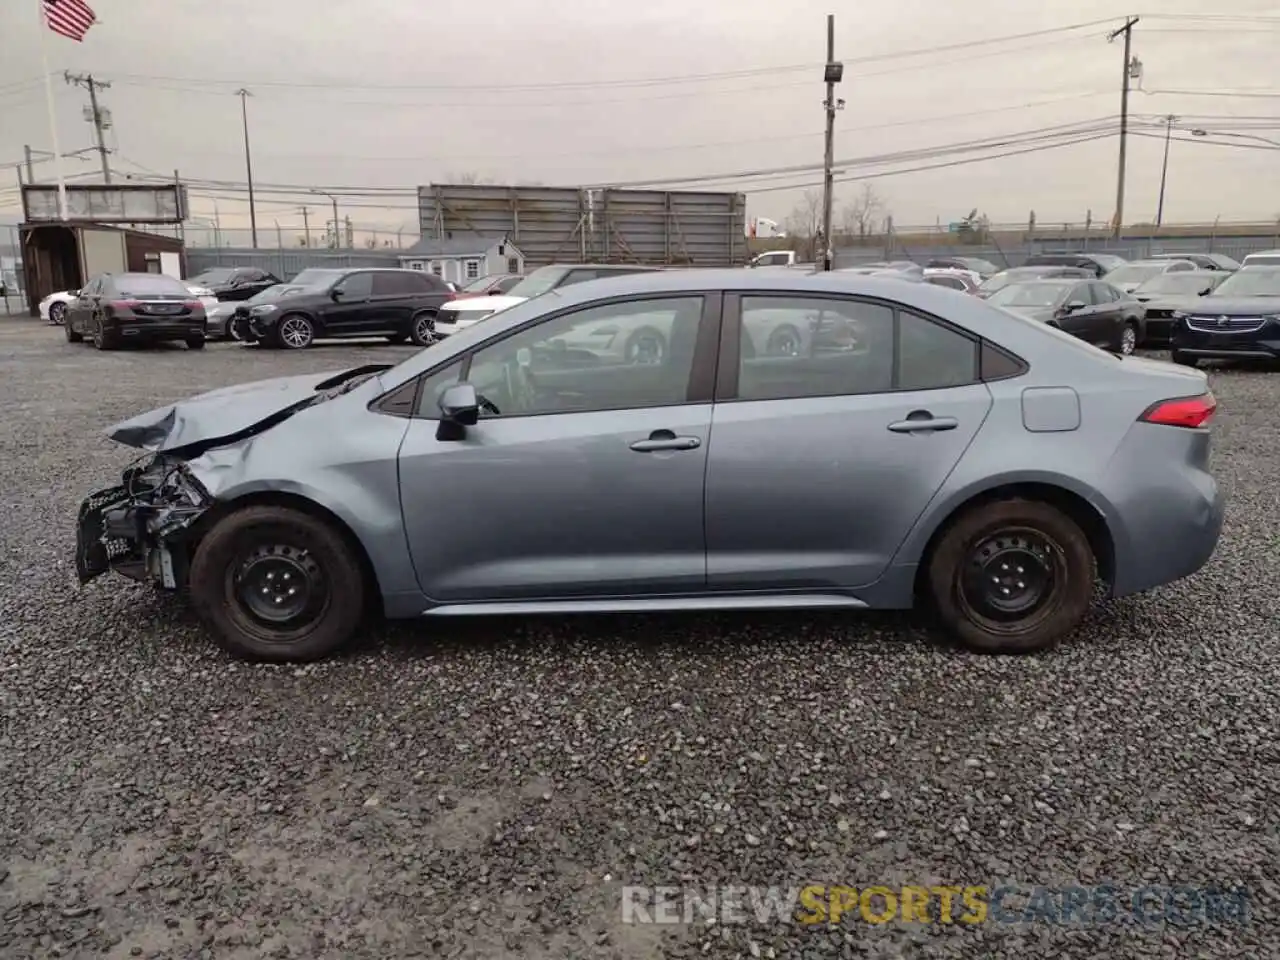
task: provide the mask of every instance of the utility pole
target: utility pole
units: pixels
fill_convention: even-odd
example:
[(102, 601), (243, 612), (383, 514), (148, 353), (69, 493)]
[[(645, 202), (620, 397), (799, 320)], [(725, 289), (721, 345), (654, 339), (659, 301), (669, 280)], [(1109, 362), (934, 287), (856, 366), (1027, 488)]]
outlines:
[(842, 78), (843, 64), (835, 62), (835, 17), (829, 14), (827, 18), (827, 52), (824, 74), (826, 86), (826, 97), (824, 104), (826, 117), (825, 134), (822, 237), (823, 248), (821, 262), (823, 271), (830, 271), (832, 267), (832, 219), (833, 197), (834, 131), (836, 111), (843, 106), (843, 101), (837, 102), (835, 98), (835, 86)]
[(1170, 114), (1165, 117), (1166, 125), (1166, 134), (1164, 146), (1162, 169), (1160, 183), (1157, 215), (1155, 223), (1157, 227), (1162, 225), (1163, 212), (1168, 165), (1172, 126), (1178, 119), (1175, 115)]
[(1121, 237), (1124, 211), (1128, 124), (1128, 107), (1131, 72), (1131, 48), (1132, 30), (1141, 18), (1134, 16), (1126, 18), (1126, 24), (1108, 35), (1108, 43), (1123, 33), (1124, 39), (1124, 56), (1121, 101), (1121, 121), (1119, 143), (1117, 197), (1112, 233), (1117, 240)]
[(241, 98), (243, 134), (248, 191), (252, 246), (256, 249), (258, 245), (252, 169), (249, 130), (247, 120), (247, 98), (252, 95), (247, 89), (242, 88), (235, 93)]
[(110, 82), (95, 80), (91, 74), (80, 75), (64, 72), (65, 81), (72, 86), (84, 86), (88, 91), (90, 102), (90, 114), (88, 118), (94, 125), (96, 138), (97, 150), (100, 155), (104, 182), (108, 184), (112, 182), (107, 149), (104, 136), (105, 130), (111, 123), (110, 112), (100, 108), (97, 97), (97, 91), (111, 88)]
[(340, 248), (341, 240), (340, 234), (341, 226), (341, 222), (339, 218), (337, 199), (335, 195), (321, 190), (314, 189), (310, 192), (324, 196), (328, 196), (332, 204), (333, 227), (332, 228), (332, 249), (336, 250)]
[(309, 249), (312, 247), (309, 223), (309, 207), (303, 206), (300, 211), (304, 221), (304, 226), (305, 246)]
[(35, 184), (33, 160), (33, 152), (30, 145), (24, 145), (24, 153), (25, 165), (27, 173), (27, 183)]

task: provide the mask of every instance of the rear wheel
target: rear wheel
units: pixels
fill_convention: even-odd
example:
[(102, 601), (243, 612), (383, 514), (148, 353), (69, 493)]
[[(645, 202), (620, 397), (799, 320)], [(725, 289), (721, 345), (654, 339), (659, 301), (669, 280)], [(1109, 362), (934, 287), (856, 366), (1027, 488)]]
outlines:
[(63, 320), (64, 332), (67, 342), (72, 343), (80, 343), (83, 339), (83, 334), (74, 330), (70, 321)]
[(1124, 355), (1129, 355), (1133, 354), (1138, 345), (1139, 335), (1137, 322), (1131, 321), (1127, 321), (1121, 334), (1120, 353)]
[(188, 349), (193, 350), (200, 350), (205, 347), (206, 341), (204, 337), (192, 337), (185, 341)]
[(767, 355), (772, 357), (789, 356), (798, 356), (802, 347), (802, 339), (798, 330), (791, 326), (782, 326), (771, 332), (767, 340), (765, 350)]
[(968, 647), (984, 653), (1025, 653), (1046, 649), (1081, 623), (1092, 600), (1096, 570), (1095, 559), (1086, 536), (1075, 521), (1050, 504), (1026, 500), (1005, 500), (982, 505), (960, 516), (945, 532), (928, 561), (927, 573), (930, 596), (946, 628)]
[(114, 350), (118, 345), (118, 340), (114, 332), (106, 329), (103, 320), (100, 318), (94, 322), (94, 327), (92, 337), (92, 343), (95, 349), (100, 350)]
[(434, 330), (435, 314), (430, 312), (421, 312), (414, 316), (411, 323), (410, 336), (415, 345), (422, 346), (427, 346), (435, 341)]
[(1176, 364), (1192, 367), (1197, 367), (1199, 363), (1198, 359), (1178, 350), (1173, 350), (1171, 356), (1172, 361)]
[(220, 520), (198, 545), (190, 570), (190, 592), (197, 610), (225, 648), (244, 658), (279, 662), (316, 660), (348, 643), (361, 620), (365, 599), (364, 580), (357, 557), (338, 532), (325, 522), (304, 512), (280, 507), (262, 506), (244, 508)]

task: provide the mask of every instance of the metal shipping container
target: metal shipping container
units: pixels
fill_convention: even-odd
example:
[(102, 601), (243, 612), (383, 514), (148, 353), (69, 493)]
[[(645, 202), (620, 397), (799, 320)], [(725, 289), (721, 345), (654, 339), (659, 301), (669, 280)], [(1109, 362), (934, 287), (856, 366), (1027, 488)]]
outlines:
[(710, 267), (737, 266), (746, 262), (744, 193), (665, 191), (483, 185), (433, 185), (418, 187), (421, 237), (447, 239), (469, 236), (506, 237), (524, 254), (527, 269), (558, 262), (601, 262)]

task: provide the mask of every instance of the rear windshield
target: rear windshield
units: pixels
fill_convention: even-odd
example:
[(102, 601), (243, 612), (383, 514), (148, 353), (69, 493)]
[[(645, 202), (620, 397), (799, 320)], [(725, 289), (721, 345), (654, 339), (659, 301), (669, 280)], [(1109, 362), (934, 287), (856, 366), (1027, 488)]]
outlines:
[(174, 296), (187, 299), (192, 295), (185, 284), (167, 275), (153, 274), (118, 275), (113, 281), (113, 285), (120, 294), (126, 296)]

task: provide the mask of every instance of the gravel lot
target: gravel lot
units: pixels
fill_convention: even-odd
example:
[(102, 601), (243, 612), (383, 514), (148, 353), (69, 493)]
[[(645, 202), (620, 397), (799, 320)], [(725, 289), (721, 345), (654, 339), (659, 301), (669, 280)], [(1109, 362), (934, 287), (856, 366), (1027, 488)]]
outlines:
[[(285, 372), (322, 371), (409, 353), (398, 347), (323, 346), (298, 356), (223, 346), (99, 354), (28, 318), (0, 321), (0, 476), (8, 513), (0, 543), (0, 956), (215, 957), (986, 957), (1274, 957), (1280, 954), (1280, 848), (1275, 801), (1280, 790), (1280, 613), (1280, 482), (1279, 373), (1223, 371), (1212, 378), (1223, 407), (1216, 428), (1217, 471), (1231, 498), (1226, 532), (1214, 562), (1192, 581), (1102, 607), (1079, 638), (1042, 658), (986, 659), (932, 643), (912, 619), (894, 616), (673, 617), (397, 625), (379, 630), (346, 657), (304, 668), (240, 665), (216, 650), (185, 608), (112, 576), (78, 588), (71, 560), (75, 511), (84, 493), (113, 482), (130, 455), (100, 436), (110, 422), (198, 391)], [(1146, 883), (1248, 885), (1253, 896), (1250, 924), (1183, 928), (1005, 926), (640, 926), (621, 923), (620, 884), (1075, 884), (1107, 881), (1133, 888)]]

